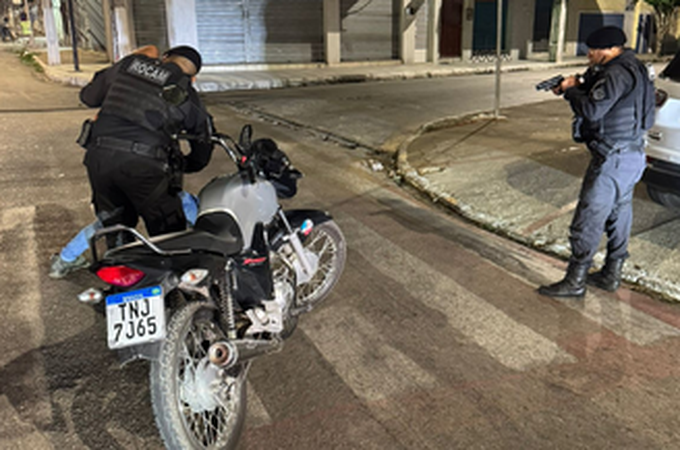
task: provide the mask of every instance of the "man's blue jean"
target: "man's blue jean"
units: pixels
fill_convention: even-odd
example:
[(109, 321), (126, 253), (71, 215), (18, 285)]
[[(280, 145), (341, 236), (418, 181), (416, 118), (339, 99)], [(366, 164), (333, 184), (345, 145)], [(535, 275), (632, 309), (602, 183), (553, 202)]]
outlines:
[[(61, 250), (60, 255), (61, 259), (67, 262), (73, 261), (89, 248), (89, 241), (96, 231), (102, 228), (102, 223), (98, 220), (85, 227)], [(182, 201), (182, 205), (188, 225), (193, 226), (196, 220), (198, 212), (198, 199), (193, 195), (183, 190), (179, 195)]]

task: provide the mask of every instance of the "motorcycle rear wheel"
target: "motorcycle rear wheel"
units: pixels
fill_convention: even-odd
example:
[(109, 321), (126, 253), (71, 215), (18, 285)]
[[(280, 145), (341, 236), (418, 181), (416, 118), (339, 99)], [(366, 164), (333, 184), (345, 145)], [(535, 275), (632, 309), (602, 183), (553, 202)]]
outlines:
[[(152, 405), (157, 425), (166, 447), (170, 449), (232, 449), (236, 447), (244, 425), (246, 410), (246, 384), (247, 366), (240, 365), (226, 372), (214, 369), (207, 360), (208, 347), (222, 337), (214, 318), (215, 311), (205, 304), (193, 302), (179, 308), (169, 321), (165, 340), (158, 360), (151, 363), (150, 380)], [(215, 391), (209, 387), (215, 383), (220, 387)]]
[(318, 257), (318, 268), (311, 280), (298, 286), (296, 301), (299, 307), (314, 306), (328, 296), (341, 276), (345, 264), (347, 251), (345, 239), (338, 225), (332, 220), (315, 226), (310, 234), (303, 243), (304, 249), (313, 253)]

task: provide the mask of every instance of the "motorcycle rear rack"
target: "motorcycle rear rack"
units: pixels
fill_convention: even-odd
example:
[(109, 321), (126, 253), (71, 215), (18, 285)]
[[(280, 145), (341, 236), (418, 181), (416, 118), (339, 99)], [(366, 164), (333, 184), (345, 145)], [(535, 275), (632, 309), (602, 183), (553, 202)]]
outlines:
[(126, 232), (132, 235), (135, 239), (137, 241), (155, 253), (162, 256), (170, 256), (190, 253), (191, 249), (175, 250), (167, 251), (160, 248), (135, 229), (119, 224), (97, 230), (90, 240), (90, 248), (92, 253), (93, 263), (99, 262), (99, 256), (97, 251), (96, 242), (106, 235), (123, 232)]

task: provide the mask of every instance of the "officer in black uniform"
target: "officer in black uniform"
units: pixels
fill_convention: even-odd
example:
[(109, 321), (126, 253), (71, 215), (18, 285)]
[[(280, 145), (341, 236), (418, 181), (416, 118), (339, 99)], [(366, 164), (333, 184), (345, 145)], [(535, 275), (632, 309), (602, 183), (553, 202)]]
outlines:
[[(97, 118), (81, 143), (87, 150), (84, 162), (87, 168), (96, 212), (104, 225), (121, 224), (135, 228), (139, 215), (143, 218), (149, 235), (154, 235), (184, 230), (186, 222), (178, 193), (181, 189), (181, 174), (199, 171), (207, 165), (211, 157), (213, 146), (210, 140), (211, 120), (192, 85), (192, 78), (201, 69), (201, 55), (194, 49), (185, 45), (168, 50), (160, 60), (140, 54), (132, 54), (110, 67), (95, 74), (91, 82), (80, 91), (81, 101), (91, 107), (101, 107)], [(185, 157), (172, 137), (181, 131), (201, 137), (190, 143), (191, 150)]]
[[(628, 256), (627, 250), (632, 221), (632, 208), (633, 188), (640, 179), (645, 168), (644, 135), (642, 112), (645, 88), (651, 82), (646, 68), (630, 49), (623, 49), (627, 38), (619, 27), (604, 27), (591, 34), (585, 41), (589, 48), (588, 56), (590, 67), (583, 77), (574, 76), (566, 78), (554, 91), (557, 95), (563, 94), (575, 114), (574, 137), (577, 142), (584, 142), (591, 153), (591, 160), (583, 181), (576, 210), (570, 228), (571, 255), (565, 278), (559, 282), (539, 288), (539, 294), (555, 297), (582, 297), (586, 290), (586, 283), (611, 291), (616, 290), (620, 284), (623, 263)], [(599, 272), (587, 275), (604, 231), (607, 236), (607, 252), (605, 264)]]

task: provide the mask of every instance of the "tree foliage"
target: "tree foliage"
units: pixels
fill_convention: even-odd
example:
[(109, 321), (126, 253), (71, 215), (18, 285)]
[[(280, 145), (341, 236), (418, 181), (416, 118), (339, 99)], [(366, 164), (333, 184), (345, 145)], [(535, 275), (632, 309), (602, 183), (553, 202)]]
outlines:
[(657, 28), (657, 35), (655, 51), (657, 55), (661, 53), (661, 47), (664, 40), (671, 35), (674, 30), (674, 26), (677, 19), (677, 11), (680, 6), (680, 0), (646, 0), (644, 1), (654, 9)]

